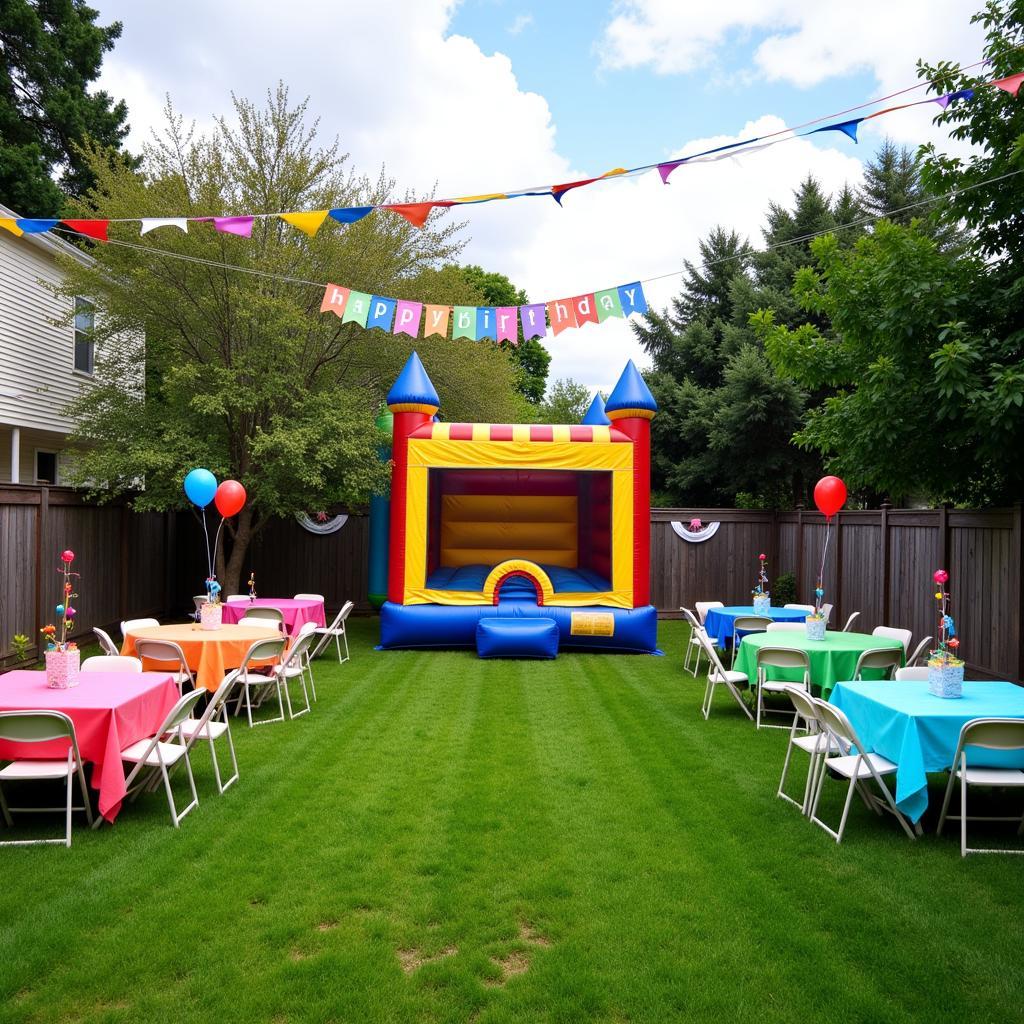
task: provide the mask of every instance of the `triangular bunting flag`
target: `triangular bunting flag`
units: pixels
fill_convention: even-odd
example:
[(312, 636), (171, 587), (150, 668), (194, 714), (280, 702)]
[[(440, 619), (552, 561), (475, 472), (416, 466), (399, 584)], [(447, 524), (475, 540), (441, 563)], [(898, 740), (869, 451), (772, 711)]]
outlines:
[(364, 207), (336, 208), (329, 211), (330, 217), (340, 223), (347, 224), (355, 223), (373, 211), (376, 208), (372, 206), (362, 206)]
[(668, 184), (669, 177), (676, 168), (686, 162), (688, 158), (662, 163), (657, 165), (658, 172), (664, 184)]
[(105, 242), (109, 239), (107, 235), (109, 220), (88, 219), (83, 220), (77, 219), (65, 219), (61, 222), (74, 231), (99, 241)]
[(992, 82), (991, 84), (1015, 97), (1016, 97), (1024, 81), (1024, 73), (1018, 73)]
[(857, 126), (866, 118), (858, 118), (847, 121), (824, 126), (814, 129), (806, 134), (811, 134), (829, 131), (839, 131), (845, 134), (855, 142), (858, 142), (857, 135)]
[(23, 230), (17, 226), (17, 218), (9, 217), (0, 218), (0, 227), (19, 237), (24, 234)]
[(278, 214), (281, 219), (302, 231), (310, 237), (314, 237), (328, 214), (326, 210), (307, 212), (294, 212)]
[(17, 227), (25, 234), (31, 234), (44, 233), (50, 230), (59, 223), (59, 219), (34, 219), (20, 218), (16, 220)]
[(158, 228), (165, 227), (174, 227), (186, 234), (188, 230), (188, 222), (186, 218), (141, 218), (141, 224), (140, 235), (144, 235)]
[(233, 217), (216, 217), (212, 218), (216, 230), (221, 233), (227, 233), (243, 237), (251, 237), (254, 220), (252, 216), (237, 216)]
[(383, 207), (401, 216), (416, 228), (423, 228), (427, 218), (434, 207), (448, 207), (453, 204), (448, 201), (440, 201), (436, 202), (426, 202), (410, 204), (391, 204)]

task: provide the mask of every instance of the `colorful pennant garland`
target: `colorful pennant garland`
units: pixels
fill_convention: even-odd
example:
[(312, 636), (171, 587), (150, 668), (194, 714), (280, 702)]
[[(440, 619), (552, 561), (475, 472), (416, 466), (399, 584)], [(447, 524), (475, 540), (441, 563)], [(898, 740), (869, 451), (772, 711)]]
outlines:
[(109, 223), (139, 222), (142, 236), (158, 228), (172, 227), (187, 232), (189, 223), (212, 223), (217, 232), (249, 238), (256, 219), (279, 218), (312, 238), (328, 218), (345, 225), (354, 224), (376, 210), (386, 210), (399, 216), (415, 227), (423, 228), (431, 212), (435, 209), (535, 196), (550, 196), (560, 205), (567, 192), (613, 178), (637, 176), (656, 170), (665, 185), (676, 169), (686, 164), (696, 164), (726, 159), (765, 149), (780, 142), (825, 132), (840, 132), (856, 143), (858, 127), (861, 123), (896, 111), (934, 103), (945, 109), (954, 101), (971, 101), (979, 88), (994, 87), (1016, 98), (1024, 81), (1023, 72), (939, 96), (889, 107), (864, 116), (814, 127), (822, 118), (794, 128), (784, 128), (770, 134), (720, 146), (685, 157), (642, 165), (629, 169), (619, 167), (597, 176), (559, 184), (538, 186), (522, 189), (408, 203), (361, 206), (326, 210), (211, 217), (69, 219), (0, 218), (0, 227), (16, 235), (45, 233), (62, 224), (71, 230), (100, 242), (106, 242)]
[(487, 340), (517, 342), (520, 325), (524, 340), (546, 337), (549, 320), (552, 333), (556, 336), (568, 328), (579, 328), (588, 323), (600, 323), (611, 317), (623, 318), (649, 311), (641, 282), (637, 281), (606, 290), (540, 303), (508, 307), (443, 306), (373, 295), (332, 284), (326, 286), (320, 308), (320, 313), (331, 312), (345, 323), (353, 322), (368, 329), (377, 328), (392, 334), (406, 334), (413, 338), (428, 337), (435, 335), (447, 337), (449, 321), (452, 328), (452, 339)]

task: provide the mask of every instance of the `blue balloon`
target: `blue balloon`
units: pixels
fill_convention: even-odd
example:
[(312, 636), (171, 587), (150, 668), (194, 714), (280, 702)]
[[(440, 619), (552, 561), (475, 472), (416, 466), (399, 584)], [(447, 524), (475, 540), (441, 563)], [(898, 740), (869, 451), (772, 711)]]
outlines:
[(63, 616), (65, 611), (65, 606), (62, 604), (58, 604), (55, 610), (58, 617)]
[(218, 485), (215, 477), (208, 469), (198, 468), (189, 472), (184, 480), (184, 488), (186, 495), (192, 503), (204, 509), (214, 498)]

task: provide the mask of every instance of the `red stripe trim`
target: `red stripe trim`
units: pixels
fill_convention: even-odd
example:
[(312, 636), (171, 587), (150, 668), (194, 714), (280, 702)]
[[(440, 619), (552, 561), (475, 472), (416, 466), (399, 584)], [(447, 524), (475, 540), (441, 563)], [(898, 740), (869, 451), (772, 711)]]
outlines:
[(454, 423), (450, 425), (449, 436), (450, 440), (471, 440), (473, 435), (473, 424), (469, 423)]
[(551, 425), (530, 425), (530, 441), (535, 442), (549, 442), (553, 441), (553, 430)]
[(575, 442), (593, 442), (593, 430), (592, 426), (586, 425), (570, 425), (570, 441)]
[(495, 586), (492, 602), (495, 606), (499, 604), (501, 588), (508, 579), (515, 577), (519, 577), (527, 580), (532, 583), (535, 589), (537, 602), (538, 606), (543, 606), (544, 601), (542, 588), (540, 583), (532, 574), (520, 569), (516, 569), (509, 572), (500, 577)]
[(631, 438), (621, 430), (612, 427), (609, 434), (611, 442), (622, 443), (633, 443)]
[(511, 425), (490, 425), (490, 441), (511, 441), (513, 438), (513, 429)]

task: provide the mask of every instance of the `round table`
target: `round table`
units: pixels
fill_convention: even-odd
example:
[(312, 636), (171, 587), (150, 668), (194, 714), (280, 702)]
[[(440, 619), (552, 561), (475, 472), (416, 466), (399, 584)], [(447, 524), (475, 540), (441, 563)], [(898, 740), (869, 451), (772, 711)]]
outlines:
[(253, 608), (274, 608), (282, 613), (286, 632), (293, 638), (297, 637), (300, 629), (305, 622), (312, 622), (319, 627), (326, 627), (324, 602), (318, 600), (287, 598), (257, 598), (253, 600), (247, 599), (231, 601), (222, 603), (222, 622), (236, 624)]
[[(750, 634), (743, 637), (736, 658), (735, 669), (746, 674), (752, 685), (757, 683), (756, 651), (764, 647), (792, 648), (805, 651), (809, 657), (812, 684), (820, 688), (823, 696), (827, 697), (837, 682), (853, 680), (859, 655), (868, 649), (893, 648), (902, 652), (901, 664), (906, 660), (900, 640), (856, 632), (827, 631), (823, 641), (810, 641), (804, 632), (792, 631), (776, 631)], [(800, 669), (784, 669), (768, 668), (768, 678), (774, 681), (799, 681), (801, 677)], [(885, 675), (884, 670), (864, 670), (867, 678), (880, 679)]]
[[(259, 627), (244, 625), (224, 625), (218, 630), (203, 630), (196, 622), (134, 629), (126, 637), (121, 650), (122, 655), (136, 656), (135, 641), (144, 639), (172, 641), (181, 647), (189, 668), (195, 677), (197, 687), (213, 692), (217, 690), (227, 672), (241, 665), (251, 645), (258, 640), (282, 638), (281, 632), (273, 626)], [(144, 661), (144, 668), (155, 663)], [(254, 662), (264, 666), (270, 662)]]
[(773, 621), (803, 622), (808, 614), (807, 610), (778, 607), (770, 607), (767, 612), (756, 612), (752, 606), (730, 606), (708, 608), (704, 624), (708, 636), (721, 649), (731, 645), (734, 632), (734, 621), (737, 617), (756, 615), (769, 618)]

